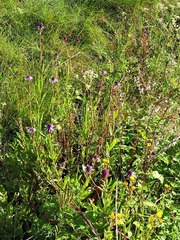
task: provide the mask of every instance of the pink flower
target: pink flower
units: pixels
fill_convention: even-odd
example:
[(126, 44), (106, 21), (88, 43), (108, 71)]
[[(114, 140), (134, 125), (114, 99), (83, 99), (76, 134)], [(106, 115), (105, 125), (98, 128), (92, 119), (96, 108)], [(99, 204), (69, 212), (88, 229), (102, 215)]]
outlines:
[(86, 166), (84, 164), (82, 167), (85, 173), (88, 174), (92, 171), (93, 167), (92, 169), (92, 165), (91, 167), (88, 163)]
[(50, 123), (46, 125), (45, 124), (45, 129), (46, 129), (48, 133), (52, 133), (54, 130), (54, 125)]
[(100, 70), (100, 74), (104, 76), (107, 75), (107, 71), (103, 70)]
[(33, 77), (29, 75), (28, 74), (25, 78), (25, 80), (30, 81), (34, 78)]
[(102, 170), (102, 178), (107, 179), (109, 176), (109, 170), (106, 168)]
[(48, 80), (53, 84), (57, 83), (58, 81), (59, 80), (55, 77), (53, 77), (50, 79)]
[(39, 27), (39, 29), (41, 32), (44, 28), (44, 24), (42, 23), (40, 23), (38, 29)]
[(27, 132), (29, 133), (33, 133), (37, 130), (35, 128), (31, 127), (27, 127)]

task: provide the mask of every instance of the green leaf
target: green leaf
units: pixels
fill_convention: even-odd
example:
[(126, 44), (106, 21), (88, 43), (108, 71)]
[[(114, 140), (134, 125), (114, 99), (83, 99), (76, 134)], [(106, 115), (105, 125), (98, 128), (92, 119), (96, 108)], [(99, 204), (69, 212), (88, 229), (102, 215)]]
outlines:
[(133, 223), (138, 229), (140, 227), (140, 223), (138, 221), (134, 221)]
[(118, 139), (116, 137), (111, 143), (109, 146), (109, 151), (111, 151), (117, 143), (118, 141)]
[(110, 192), (111, 192), (115, 189), (117, 182), (118, 181), (115, 181), (110, 188)]
[(142, 132), (141, 131), (141, 135), (143, 139), (147, 139), (146, 132), (146, 131)]
[(143, 204), (144, 206), (149, 207), (156, 207), (156, 204), (150, 201), (144, 201)]
[(86, 190), (82, 192), (80, 196), (79, 195), (80, 200), (83, 200), (87, 198), (91, 193), (89, 190)]
[(131, 238), (133, 234), (129, 229), (128, 233), (128, 237)]
[(0, 187), (0, 202), (3, 203), (7, 202), (7, 193), (5, 189), (1, 184)]
[(152, 177), (159, 180), (163, 185), (164, 179), (163, 175), (159, 174), (158, 171), (153, 171), (152, 173)]
[(113, 112), (113, 120), (115, 120), (118, 116), (118, 110), (117, 110)]

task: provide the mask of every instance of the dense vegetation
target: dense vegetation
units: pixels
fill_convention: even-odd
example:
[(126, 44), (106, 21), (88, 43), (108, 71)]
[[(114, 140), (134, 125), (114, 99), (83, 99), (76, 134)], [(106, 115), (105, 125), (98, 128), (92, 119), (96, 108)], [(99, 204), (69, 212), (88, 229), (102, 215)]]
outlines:
[(0, 2), (0, 54), (1, 62), (0, 137), (0, 240), (20, 239), (55, 240), (68, 239), (99, 239), (178, 240), (179, 230), (178, 222), (180, 215), (178, 203), (180, 143), (179, 71), (178, 67), (180, 34), (179, 29), (180, 20), (179, 13), (180, 2), (175, 0), (145, 1), (137, 0), (56, 0), (5, 0)]

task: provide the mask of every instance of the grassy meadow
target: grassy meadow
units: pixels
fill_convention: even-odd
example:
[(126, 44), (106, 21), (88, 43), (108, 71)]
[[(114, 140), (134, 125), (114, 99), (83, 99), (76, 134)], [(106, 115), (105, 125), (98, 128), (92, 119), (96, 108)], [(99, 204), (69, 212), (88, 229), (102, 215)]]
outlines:
[(178, 240), (180, 228), (179, 193), (180, 182), (179, 178), (180, 166), (180, 83), (179, 78), (180, 2), (175, 0), (32, 0), (2, 0), (0, 4), (0, 59), (1, 63), (0, 86), (0, 239), (5, 240), (84, 240), (88, 239), (95, 240)]

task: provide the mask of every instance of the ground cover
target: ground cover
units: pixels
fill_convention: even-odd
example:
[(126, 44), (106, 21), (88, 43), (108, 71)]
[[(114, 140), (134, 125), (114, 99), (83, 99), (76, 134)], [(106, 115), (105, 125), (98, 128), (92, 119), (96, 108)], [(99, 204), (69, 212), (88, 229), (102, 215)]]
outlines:
[(85, 0), (51, 0), (29, 1), (6, 0), (0, 3), (1, 14), (0, 51), (1, 64), (0, 135), (1, 155), (0, 168), (0, 238), (4, 239), (102, 239), (107, 240), (116, 239), (161, 240), (178, 239), (179, 227), (179, 171), (180, 125), (179, 116), (180, 112), (179, 101), (179, 9), (180, 3), (176, 1), (104, 0), (95, 1)]

